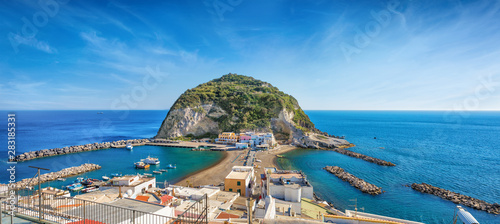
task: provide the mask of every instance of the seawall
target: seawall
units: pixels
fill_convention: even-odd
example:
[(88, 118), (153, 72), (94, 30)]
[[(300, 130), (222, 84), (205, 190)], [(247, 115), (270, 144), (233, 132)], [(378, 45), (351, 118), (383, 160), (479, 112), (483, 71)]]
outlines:
[(9, 161), (13, 161), (17, 162), (26, 161), (39, 158), (61, 155), (76, 153), (90, 151), (100, 150), (104, 149), (113, 148), (125, 147), (126, 143), (129, 142), (136, 146), (145, 144), (151, 141), (148, 139), (133, 139), (131, 140), (122, 140), (110, 142), (95, 143), (82, 145), (70, 146), (60, 148), (46, 149), (27, 152), (17, 155), (13, 159), (9, 159)]
[(384, 160), (372, 157), (355, 152), (348, 150), (345, 149), (341, 147), (336, 147), (338, 148), (330, 148), (328, 149), (348, 156), (356, 158), (362, 159), (369, 162), (384, 166), (395, 166), (395, 164)]
[[(40, 175), (40, 182), (42, 183), (50, 181), (53, 181), (59, 178), (62, 178), (76, 175), (88, 172), (99, 169), (102, 167), (96, 164), (92, 164), (88, 163), (89, 164), (83, 164), (79, 166), (71, 167), (60, 170), (60, 171), (48, 173)], [(29, 182), (29, 186), (32, 186), (38, 184), (38, 177), (31, 181), (31, 178), (27, 178), (22, 180), (15, 183), (14, 184), (14, 188), (16, 189), (20, 189), (25, 188), (28, 184)], [(11, 187), (10, 184), (9, 187)]]
[(349, 182), (351, 185), (365, 193), (367, 193), (373, 195), (377, 195), (382, 193), (382, 192), (381, 188), (367, 182), (345, 171), (341, 168), (337, 166), (327, 166), (322, 169), (324, 169), (338, 177), (344, 181)]
[(461, 204), (472, 208), (478, 210), (486, 211), (493, 214), (500, 214), (500, 204), (496, 203), (492, 204), (484, 201), (454, 192), (437, 187), (424, 183), (420, 184), (414, 183), (411, 186), (411, 188), (422, 193), (425, 193), (434, 195), (457, 204)]

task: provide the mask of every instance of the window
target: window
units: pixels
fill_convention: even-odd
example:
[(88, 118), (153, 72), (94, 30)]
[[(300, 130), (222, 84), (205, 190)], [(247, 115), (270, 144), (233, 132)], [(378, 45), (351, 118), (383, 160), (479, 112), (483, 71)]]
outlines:
[(234, 190), (231, 188), (229, 188), (229, 191), (232, 192)]
[(241, 186), (241, 181), (237, 181), (237, 186)]

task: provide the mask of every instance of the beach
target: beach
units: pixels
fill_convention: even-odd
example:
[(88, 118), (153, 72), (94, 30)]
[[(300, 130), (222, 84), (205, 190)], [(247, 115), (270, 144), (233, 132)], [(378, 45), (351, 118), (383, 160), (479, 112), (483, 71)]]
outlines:
[[(245, 156), (249, 150), (235, 150), (233, 151), (226, 151), (224, 157), (217, 163), (213, 165), (195, 173), (191, 174), (175, 183), (177, 185), (186, 186), (188, 182), (194, 186), (213, 185), (217, 185), (223, 183), (225, 178), (229, 173), (233, 166), (242, 166), (244, 162)], [(257, 183), (260, 183), (260, 176), (264, 171), (264, 167), (276, 167), (277, 165), (275, 162), (276, 155), (288, 152), (297, 148), (295, 146), (287, 145), (281, 145), (279, 148), (267, 151), (260, 151), (256, 153), (256, 158), (263, 162), (256, 162), (256, 169)]]

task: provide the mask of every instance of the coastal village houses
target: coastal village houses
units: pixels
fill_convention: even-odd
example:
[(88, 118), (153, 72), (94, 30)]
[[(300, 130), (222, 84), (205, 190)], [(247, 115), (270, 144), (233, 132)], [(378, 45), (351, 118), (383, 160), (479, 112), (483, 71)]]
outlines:
[(277, 146), (277, 142), (274, 137), (273, 133), (257, 133), (249, 132), (236, 134), (232, 132), (222, 132), (215, 141), (216, 143), (221, 144), (235, 145), (238, 149), (247, 148), (243, 145), (247, 144), (249, 148), (250, 147), (260, 149), (269, 149), (273, 148)]
[(254, 168), (251, 166), (234, 166), (231, 171), (226, 177), (224, 183), (224, 191), (235, 192), (240, 193), (240, 195), (246, 197), (250, 197), (253, 193), (254, 185), (255, 181)]

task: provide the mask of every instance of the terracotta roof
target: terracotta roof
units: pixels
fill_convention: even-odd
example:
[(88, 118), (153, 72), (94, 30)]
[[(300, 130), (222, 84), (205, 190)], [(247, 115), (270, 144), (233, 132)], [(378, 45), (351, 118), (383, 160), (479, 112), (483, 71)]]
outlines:
[(134, 199), (138, 200), (148, 202), (149, 198), (149, 196), (141, 195), (143, 196), (138, 196)]
[(225, 212), (221, 212), (216, 218), (217, 219), (223, 219), (236, 218), (240, 218), (240, 216), (234, 214), (230, 214)]
[(162, 203), (163, 203), (174, 198), (173, 196), (167, 195), (163, 195), (161, 198)]

